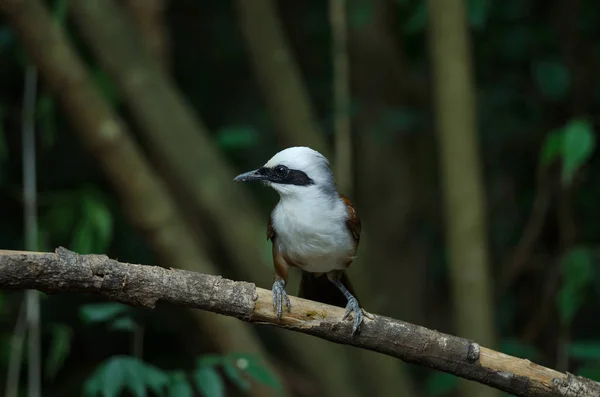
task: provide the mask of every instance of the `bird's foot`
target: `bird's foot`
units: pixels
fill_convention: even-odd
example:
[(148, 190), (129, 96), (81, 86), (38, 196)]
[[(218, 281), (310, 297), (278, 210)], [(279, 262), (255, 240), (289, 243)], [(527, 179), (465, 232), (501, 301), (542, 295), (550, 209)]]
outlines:
[(285, 284), (283, 280), (276, 280), (273, 284), (272, 290), (273, 296), (273, 307), (277, 314), (278, 319), (281, 319), (282, 313), (282, 309), (285, 300), (285, 305), (287, 306), (288, 312), (291, 311), (291, 304), (288, 296), (284, 288)]
[(350, 297), (347, 304), (345, 313), (343, 319), (346, 319), (353, 311), (353, 323), (352, 334), (353, 336), (358, 329), (363, 320), (363, 311), (360, 307), (356, 298)]
[(363, 312), (364, 317), (366, 317), (371, 320), (374, 320), (375, 319), (375, 315), (372, 315), (374, 314), (368, 312), (364, 309), (362, 309), (362, 314)]

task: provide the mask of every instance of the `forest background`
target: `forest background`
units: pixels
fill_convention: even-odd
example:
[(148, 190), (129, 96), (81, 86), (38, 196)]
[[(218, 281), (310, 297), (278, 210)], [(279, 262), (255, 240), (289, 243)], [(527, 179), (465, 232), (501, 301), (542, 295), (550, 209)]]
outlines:
[[(600, 3), (590, 0), (377, 0), (323, 1), (59, 0), (0, 0), (0, 248), (48, 252), (61, 245), (79, 253), (103, 253), (124, 262), (169, 266), (249, 281), (270, 289), (273, 272), (265, 223), (278, 195), (269, 189), (232, 183), (235, 174), (263, 165), (275, 152), (292, 145), (311, 146), (329, 157), (341, 191), (355, 202), (363, 223), (363, 238), (350, 275), (366, 310), (468, 338), (503, 352), (600, 381), (600, 255), (600, 170), (595, 148), (600, 100)], [(40, 391), (42, 396), (121, 395), (217, 396), (221, 395), (368, 396), (501, 396), (499, 391), (387, 357), (293, 333), (192, 310), (161, 306), (151, 313), (81, 295), (52, 296), (0, 290), (0, 383), (9, 397)], [(287, 291), (296, 294), (297, 273)]]

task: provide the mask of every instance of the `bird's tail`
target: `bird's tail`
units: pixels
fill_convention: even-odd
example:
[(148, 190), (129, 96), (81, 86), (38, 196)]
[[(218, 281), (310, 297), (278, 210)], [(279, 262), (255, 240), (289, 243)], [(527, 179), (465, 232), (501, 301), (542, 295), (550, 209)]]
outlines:
[[(343, 293), (329, 280), (325, 274), (321, 275), (317, 275), (302, 270), (302, 274), (298, 296), (302, 298), (316, 301), (340, 307), (345, 307), (347, 303), (347, 300)], [(340, 277), (340, 281), (357, 300), (358, 299), (346, 273), (344, 271)]]

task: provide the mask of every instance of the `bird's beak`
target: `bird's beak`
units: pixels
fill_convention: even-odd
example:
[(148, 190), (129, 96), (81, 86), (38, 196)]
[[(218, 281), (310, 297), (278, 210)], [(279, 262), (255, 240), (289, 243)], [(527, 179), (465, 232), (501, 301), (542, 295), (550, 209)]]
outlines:
[(265, 174), (261, 172), (261, 169), (256, 169), (239, 175), (234, 178), (233, 181), (245, 182), (264, 181), (268, 179), (268, 178)]

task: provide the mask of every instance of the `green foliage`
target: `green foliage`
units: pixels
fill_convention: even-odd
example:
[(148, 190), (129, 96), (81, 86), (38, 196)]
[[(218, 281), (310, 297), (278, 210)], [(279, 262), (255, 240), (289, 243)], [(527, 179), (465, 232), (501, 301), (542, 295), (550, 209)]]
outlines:
[(114, 319), (110, 324), (110, 329), (113, 330), (123, 331), (127, 331), (131, 332), (135, 330), (136, 324), (132, 318), (130, 317), (121, 317)]
[(259, 135), (256, 129), (250, 126), (230, 126), (221, 129), (217, 133), (217, 143), (222, 149), (228, 151), (228, 150), (247, 149), (257, 144)]
[(194, 379), (198, 389), (204, 397), (220, 397), (225, 395), (225, 387), (223, 381), (213, 366), (199, 366), (194, 373)]
[(577, 170), (592, 154), (595, 147), (595, 136), (589, 121), (580, 120), (576, 120), (569, 123), (565, 128), (563, 142), (563, 169), (562, 178), (564, 183), (568, 183), (572, 180), (573, 176)]
[(197, 368), (196, 373), (202, 370), (203, 376), (208, 378), (210, 383), (217, 381), (203, 369), (210, 368), (214, 370), (218, 367), (221, 367), (228, 379), (238, 387), (241, 391), (249, 391), (251, 387), (248, 377), (279, 392), (283, 391), (283, 387), (277, 376), (256, 356), (251, 354), (233, 353), (225, 356), (209, 355), (205, 355), (197, 360)]
[(238, 368), (237, 363), (233, 360), (226, 360), (223, 364), (223, 369), (227, 377), (241, 390), (245, 391), (249, 391), (251, 387), (250, 382), (243, 376), (243, 372)]
[(573, 358), (582, 359), (597, 360), (600, 364), (600, 340), (593, 341), (577, 342), (572, 342), (569, 346), (569, 355)]
[(547, 137), (541, 151), (540, 160), (542, 165), (547, 165), (558, 159), (562, 160), (562, 180), (563, 184), (567, 185), (571, 183), (576, 172), (591, 156), (595, 148), (595, 138), (593, 130), (589, 122), (585, 120), (573, 120), (560, 130), (550, 133)]
[(87, 187), (70, 192), (48, 194), (42, 198), (45, 208), (40, 218), (40, 229), (45, 231), (48, 235), (52, 236), (52, 245), (63, 245), (80, 254), (105, 253), (113, 238), (113, 217), (106, 198), (97, 189)]
[(434, 372), (427, 378), (426, 387), (427, 391), (427, 395), (434, 397), (441, 396), (451, 392), (457, 389), (459, 383), (459, 379), (454, 375), (442, 372)]
[(561, 323), (564, 327), (570, 325), (574, 317), (584, 300), (584, 295), (586, 288), (591, 281), (593, 276), (592, 259), (591, 253), (588, 249), (581, 247), (576, 247), (567, 252), (563, 257), (561, 261), (561, 267), (563, 274), (563, 283), (558, 293), (557, 300), (558, 310)]
[(113, 356), (97, 368), (84, 384), (84, 396), (89, 397), (93, 397), (99, 395), (103, 397), (118, 397), (123, 390), (129, 390), (135, 397), (146, 397), (148, 389), (159, 395), (163, 395), (164, 389), (169, 383), (169, 378), (167, 374), (161, 370), (134, 357), (126, 356)]
[(45, 366), (46, 370), (45, 375), (47, 379), (53, 379), (63, 364), (69, 353), (71, 348), (72, 330), (68, 325), (62, 324), (53, 324), (50, 328), (51, 336), (51, 340), (49, 352), (46, 358)]
[(249, 354), (231, 354), (228, 358), (235, 361), (235, 364), (237, 368), (244, 371), (248, 375), (257, 381), (266, 385), (277, 391), (282, 391), (283, 387), (276, 375), (271, 371), (268, 368), (257, 356)]
[(114, 319), (119, 316), (129, 313), (131, 309), (126, 305), (115, 302), (108, 302), (106, 303), (98, 303), (83, 305), (80, 307), (79, 312), (81, 319), (86, 323), (100, 323), (107, 322)]
[(169, 375), (169, 381), (167, 393), (167, 397), (193, 397), (194, 393), (193, 388), (187, 380), (184, 372), (180, 371), (175, 371)]
[(553, 100), (555, 101), (563, 99), (566, 95), (570, 86), (570, 78), (569, 71), (563, 63), (557, 60), (545, 60), (539, 62), (534, 65), (534, 76), (537, 84), (543, 96), (549, 100)]

